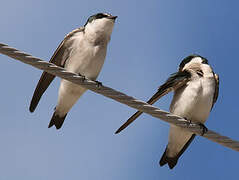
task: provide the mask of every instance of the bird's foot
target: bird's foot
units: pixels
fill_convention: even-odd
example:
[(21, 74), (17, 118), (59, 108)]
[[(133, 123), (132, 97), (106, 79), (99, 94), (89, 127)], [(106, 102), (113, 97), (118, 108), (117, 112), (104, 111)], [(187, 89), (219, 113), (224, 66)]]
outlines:
[(202, 130), (201, 136), (203, 136), (208, 130), (206, 126), (202, 123), (195, 123), (190, 120), (189, 120), (185, 117), (183, 118), (188, 121), (186, 122), (188, 127), (191, 126), (199, 125), (200, 126), (200, 130), (201, 128)]
[(202, 133), (201, 136), (203, 136), (208, 130), (208, 129), (203, 123), (199, 123), (197, 124), (201, 127), (199, 128), (202, 129)]
[(87, 78), (83, 75), (82, 75), (79, 73), (78, 75), (82, 77), (82, 81), (83, 83), (86, 79)]
[(102, 82), (98, 81), (95, 81), (97, 88), (99, 88), (103, 86)]
[(187, 119), (185, 116), (184, 118), (186, 121), (187, 127), (189, 127), (192, 123), (192, 121)]

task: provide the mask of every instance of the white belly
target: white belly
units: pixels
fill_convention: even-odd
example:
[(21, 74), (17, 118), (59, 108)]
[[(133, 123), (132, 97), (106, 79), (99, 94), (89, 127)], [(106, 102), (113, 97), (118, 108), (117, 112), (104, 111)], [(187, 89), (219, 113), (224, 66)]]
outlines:
[[(215, 89), (215, 82), (213, 78), (201, 78), (200, 80), (190, 81), (187, 86), (177, 90), (175, 93), (173, 100), (170, 107), (170, 111), (175, 114), (197, 123), (204, 123), (207, 119), (209, 115), (212, 106), (214, 93)], [(168, 146), (169, 150), (168, 151), (168, 157), (174, 157), (180, 152), (182, 148), (188, 141), (192, 137), (192, 133), (182, 128), (172, 125), (170, 125), (169, 141)]]
[(95, 80), (98, 76), (103, 66), (106, 54), (106, 45), (96, 46), (92, 46), (94, 45), (87, 43), (89, 42), (81, 41), (75, 41), (74, 44), (75, 42), (77, 48), (73, 49), (70, 55), (70, 59), (66, 65), (66, 69), (69, 71), (81, 74), (92, 80)]
[[(101, 70), (105, 60), (106, 52), (107, 45), (94, 46), (87, 41), (85, 41), (79, 38), (79, 39), (74, 41), (74, 47), (77, 47), (76, 48), (72, 50), (65, 66), (65, 67), (68, 71), (83, 75), (84, 76), (92, 80), (95, 80), (98, 76)], [(76, 102), (80, 97), (86, 90), (86, 89), (82, 87), (70, 82), (66, 80), (61, 80), (61, 82), (59, 90), (58, 102), (56, 110), (60, 116), (61, 116), (65, 115)]]
[(175, 93), (173, 100), (170, 107), (170, 111), (173, 113), (186, 118), (191, 121), (204, 123), (208, 117), (212, 106), (214, 93), (215, 91), (215, 82), (213, 78), (200, 78), (202, 79), (188, 82), (187, 86), (177, 90)]

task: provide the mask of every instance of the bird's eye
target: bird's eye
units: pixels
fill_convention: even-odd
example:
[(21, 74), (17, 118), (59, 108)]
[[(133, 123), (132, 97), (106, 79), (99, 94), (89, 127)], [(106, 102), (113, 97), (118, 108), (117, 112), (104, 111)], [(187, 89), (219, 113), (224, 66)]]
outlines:
[(204, 64), (208, 64), (208, 60), (204, 58), (202, 60), (203, 65)]
[(98, 13), (98, 14), (90, 16), (87, 21), (85, 25), (83, 26), (86, 26), (89, 22), (90, 24), (93, 20), (97, 19), (100, 19), (106, 17), (110, 16), (109, 15), (102, 13)]
[(88, 22), (92, 22), (94, 19), (94, 17), (90, 17), (88, 20)]
[(96, 15), (96, 19), (105, 18), (103, 17), (108, 17), (106, 14), (100, 13)]

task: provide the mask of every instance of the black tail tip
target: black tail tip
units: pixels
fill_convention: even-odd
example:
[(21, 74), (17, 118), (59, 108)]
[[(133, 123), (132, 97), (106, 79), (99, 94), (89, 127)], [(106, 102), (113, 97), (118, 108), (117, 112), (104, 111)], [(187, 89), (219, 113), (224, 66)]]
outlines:
[(169, 157), (166, 155), (167, 147), (164, 153), (159, 162), (160, 166), (165, 166), (163, 165), (168, 164), (169, 168), (172, 169), (176, 166), (177, 162), (179, 157), (178, 156), (174, 157)]
[(176, 158), (172, 158), (166, 157), (166, 158), (162, 160), (162, 158), (159, 163), (160, 165), (161, 166), (165, 166), (163, 165), (168, 164), (169, 168), (172, 169), (176, 166), (178, 159)]
[(61, 117), (60, 116), (56, 114), (56, 113), (55, 111), (48, 126), (48, 128), (51, 128), (54, 124), (57, 130), (61, 128), (67, 115), (67, 113), (65, 116)]

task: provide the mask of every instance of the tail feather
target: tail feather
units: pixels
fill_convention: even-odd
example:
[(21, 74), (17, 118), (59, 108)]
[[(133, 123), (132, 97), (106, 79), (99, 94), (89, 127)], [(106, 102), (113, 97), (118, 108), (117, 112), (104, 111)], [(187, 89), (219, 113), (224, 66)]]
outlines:
[(60, 129), (62, 126), (67, 115), (67, 113), (65, 116), (61, 117), (60, 116), (55, 113), (57, 112), (54, 112), (54, 113), (49, 124), (48, 128), (53, 127), (51, 126), (55, 125), (56, 129)]
[(168, 147), (166, 147), (166, 149), (164, 153), (161, 158), (160, 163), (159, 161), (160, 166), (165, 166), (163, 165), (168, 164), (169, 168), (172, 169), (175, 167), (178, 161), (178, 160), (180, 157), (185, 151), (191, 143), (195, 137), (196, 136), (194, 133), (184, 146), (178, 154), (174, 157), (168, 157), (167, 155)]
[(173, 157), (168, 157), (166, 151), (167, 151), (167, 147), (162, 157), (161, 158), (160, 163), (159, 161), (160, 166), (165, 166), (163, 165), (168, 164), (169, 168), (172, 169), (175, 167), (179, 158), (179, 156), (178, 156), (171, 158)]

